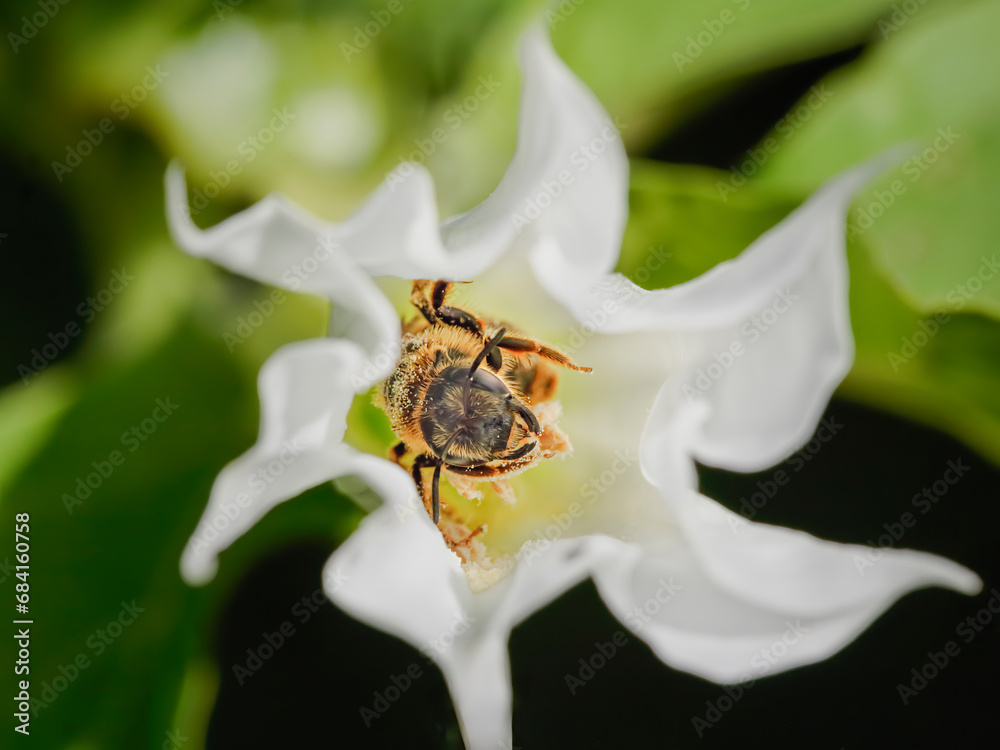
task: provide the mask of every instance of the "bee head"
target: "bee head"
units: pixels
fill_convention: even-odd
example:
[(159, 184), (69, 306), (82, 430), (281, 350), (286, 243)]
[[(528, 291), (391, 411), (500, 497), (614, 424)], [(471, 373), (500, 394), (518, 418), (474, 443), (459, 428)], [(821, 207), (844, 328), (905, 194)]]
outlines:
[[(501, 379), (489, 371), (478, 369), (479, 365), (503, 337), (502, 330), (488, 341), (471, 366), (454, 365), (443, 370), (432, 381), (426, 393), (420, 424), (425, 441), (443, 463), (455, 466), (473, 466), (501, 458), (516, 458), (528, 451), (511, 452), (508, 446), (515, 428), (522, 436), (528, 433), (541, 434), (541, 428), (534, 413), (516, 398)], [(516, 424), (516, 416), (523, 418), (527, 431)]]

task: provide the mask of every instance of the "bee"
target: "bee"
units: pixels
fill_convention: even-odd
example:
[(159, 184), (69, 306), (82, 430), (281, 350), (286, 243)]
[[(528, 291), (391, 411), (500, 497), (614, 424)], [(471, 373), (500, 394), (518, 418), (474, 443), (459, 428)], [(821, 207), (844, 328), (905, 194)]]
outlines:
[[(505, 479), (532, 467), (540, 461), (571, 450), (568, 438), (556, 425), (558, 406), (551, 402), (558, 386), (558, 367), (588, 373), (592, 368), (577, 366), (563, 353), (517, 332), (511, 327), (447, 304), (453, 283), (445, 281), (415, 280), (410, 301), (421, 314), (404, 323), (400, 359), (393, 373), (382, 384), (375, 401), (388, 415), (391, 427), (400, 441), (390, 451), (390, 458), (401, 465), (405, 455), (414, 454), (411, 470), (418, 494), (437, 526), (440, 516), (439, 482), (444, 471), (452, 484), (466, 497), (480, 497), (473, 484), (489, 480), (502, 499), (512, 503), (515, 497)], [(429, 499), (423, 473), (433, 467)]]

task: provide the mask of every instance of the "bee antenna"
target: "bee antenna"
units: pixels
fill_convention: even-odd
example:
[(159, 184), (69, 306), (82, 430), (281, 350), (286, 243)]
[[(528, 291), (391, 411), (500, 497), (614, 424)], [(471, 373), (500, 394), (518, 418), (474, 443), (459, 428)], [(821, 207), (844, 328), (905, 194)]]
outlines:
[(477, 356), (471, 365), (468, 378), (471, 381), (476, 370), (482, 362), (500, 342), (506, 333), (506, 328), (501, 328), (498, 332), (491, 337), (485, 344), (483, 349)]

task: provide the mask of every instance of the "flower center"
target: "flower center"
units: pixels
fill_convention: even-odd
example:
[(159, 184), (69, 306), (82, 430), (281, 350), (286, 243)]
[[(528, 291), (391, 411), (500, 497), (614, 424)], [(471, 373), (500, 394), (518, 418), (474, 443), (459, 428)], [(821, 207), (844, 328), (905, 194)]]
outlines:
[[(647, 410), (667, 372), (668, 348), (651, 348), (649, 335), (603, 336), (591, 325), (574, 323), (563, 308), (536, 287), (521, 295), (525, 283), (522, 266), (516, 308), (503, 278), (492, 277), (462, 289), (452, 305), (488, 315), (500, 314), (526, 332), (594, 370), (587, 374), (556, 366), (557, 383), (545, 399), (527, 402), (542, 428), (540, 434), (524, 434), (523, 443), (538, 442), (534, 458), (521, 467), (497, 477), (479, 477), (443, 467), (440, 479), (441, 529), (443, 540), (462, 560), (487, 569), (517, 555), (525, 542), (607, 533), (619, 536), (653, 491), (640, 475), (638, 447)], [(385, 457), (401, 438), (381, 407), (383, 400), (371, 392), (356, 396), (348, 419), (347, 442), (360, 450)], [(425, 496), (430, 495), (431, 468), (424, 471)], [(399, 305), (403, 318), (408, 321), (414, 313)], [(399, 463), (411, 470), (411, 456)], [(407, 299), (410, 294), (390, 295), (390, 299)], [(520, 305), (526, 297), (533, 301), (528, 305)], [(505, 351), (504, 362), (512, 355)]]

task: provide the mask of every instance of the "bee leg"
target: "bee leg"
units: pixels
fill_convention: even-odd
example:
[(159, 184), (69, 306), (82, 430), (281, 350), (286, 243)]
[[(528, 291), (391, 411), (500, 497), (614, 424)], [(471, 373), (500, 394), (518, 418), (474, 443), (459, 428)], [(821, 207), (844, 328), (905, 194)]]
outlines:
[(414, 280), (412, 287), (410, 301), (423, 315), (430, 324), (434, 324), (436, 320), (434, 313), (434, 306), (432, 300), (435, 282), (428, 280)]
[(489, 349), (489, 351), (486, 357), (486, 361), (489, 368), (495, 372), (500, 372), (503, 366), (503, 357), (499, 347), (499, 346)]
[(535, 414), (529, 408), (515, 400), (512, 396), (508, 396), (506, 402), (508, 410), (520, 416), (524, 421), (530, 432), (536, 435), (540, 435), (543, 430)]
[(504, 336), (506, 329), (501, 328), (487, 340), (482, 351), (476, 357), (470, 367), (470, 379), (473, 373), (485, 358), (489, 367), (495, 371), (499, 371), (502, 366), (502, 355), (497, 348), (499, 342)]
[(452, 282), (442, 281), (436, 281), (432, 283), (431, 294), (431, 304), (435, 310), (440, 309), (444, 304), (445, 299), (452, 286)]
[(462, 309), (445, 305), (445, 299), (454, 283), (443, 281), (416, 280), (413, 285), (410, 301), (432, 325), (437, 322), (465, 329), (478, 336), (483, 336), (483, 327), (478, 318)]
[[(411, 468), (411, 473), (419, 496), (429, 514), (433, 517), (437, 515), (434, 511), (433, 506), (428, 501), (427, 494), (424, 486), (422, 474), (423, 469), (427, 468), (434, 465), (439, 465), (437, 459), (422, 453), (416, 457)], [(434, 494), (436, 495), (436, 483), (435, 481)]]
[(404, 442), (401, 441), (391, 448), (389, 452), (389, 459), (395, 463), (401, 466), (401, 459), (407, 454), (408, 450)]
[(552, 399), (557, 391), (559, 379), (556, 371), (552, 364), (546, 361), (539, 361), (535, 370), (531, 381), (525, 392), (531, 403), (536, 405)]
[(422, 456), (418, 456), (411, 468), (411, 472), (417, 491), (418, 495), (426, 507), (427, 504), (423, 485), (422, 474), (422, 470), (424, 467), (421, 461)]
[(502, 460), (507, 461), (515, 461), (525, 456), (537, 447), (538, 443), (534, 441), (530, 441), (525, 443), (518, 448), (502, 456)]
[(481, 324), (477, 318), (471, 314), (461, 309), (447, 306), (441, 306), (434, 311), (438, 319), (445, 324), (461, 328), (466, 330), (478, 336), (483, 336), (483, 329)]
[(519, 353), (533, 353), (562, 366), (581, 372), (591, 372), (592, 368), (575, 365), (568, 356), (557, 350), (535, 341), (517, 337), (505, 336), (498, 344), (499, 348)]

